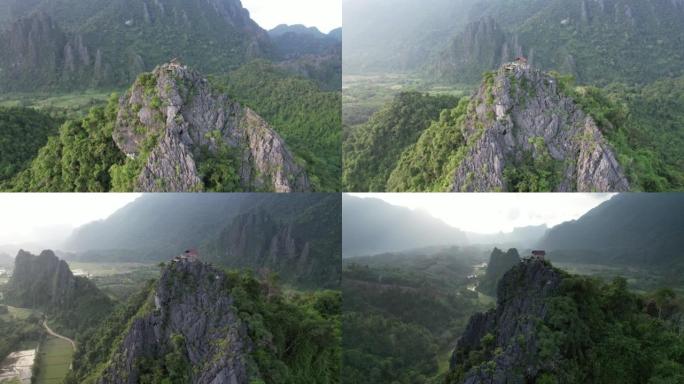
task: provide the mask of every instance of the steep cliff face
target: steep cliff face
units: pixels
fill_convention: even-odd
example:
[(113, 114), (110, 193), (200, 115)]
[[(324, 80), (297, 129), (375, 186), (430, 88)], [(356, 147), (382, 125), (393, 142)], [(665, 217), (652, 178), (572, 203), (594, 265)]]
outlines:
[(516, 36), (512, 36), (503, 30), (493, 17), (484, 17), (466, 25), (465, 29), (451, 41), (447, 49), (441, 52), (437, 59), (428, 65), (430, 74), (455, 83), (475, 83), (480, 80), (483, 68), (490, 69), (496, 68), (502, 64), (523, 55), (523, 48), (519, 43)]
[(51, 327), (68, 336), (74, 337), (79, 333), (98, 324), (98, 322), (109, 314), (113, 307), (112, 301), (96, 287), (94, 283), (84, 277), (74, 276), (66, 262), (57, 258), (52, 251), (47, 250), (36, 256), (21, 250), (16, 257), (14, 271), (5, 291), (5, 300), (9, 305), (40, 310), (48, 316)]
[(104, 86), (109, 88), (129, 84), (140, 73), (175, 56), (179, 56), (205, 71), (218, 72), (227, 71), (255, 58), (272, 56), (273, 49), (268, 34), (254, 22), (239, 0), (201, 0), (192, 2), (175, 0), (148, 0), (132, 2), (125, 0), (92, 0), (85, 3), (71, 0), (38, 0), (34, 1), (6, 0), (6, 6), (11, 12), (11, 21), (17, 21), (0, 34), (0, 47), (9, 47), (12, 54), (7, 60), (0, 59), (0, 89), (27, 91), (43, 90), (47, 88), (74, 89)]
[[(427, 74), (452, 83), (476, 83), (481, 72), (495, 69), (503, 62), (524, 55), (537, 66), (546, 70), (554, 69), (574, 76), (582, 83), (604, 84), (612, 82), (640, 83), (681, 74), (682, 56), (677, 53), (684, 34), (681, 18), (684, 13), (684, 4), (679, 0), (655, 0), (647, 2), (636, 0), (578, 0), (569, 2), (564, 0), (524, 0), (518, 1), (494, 0), (464, 7), (461, 12), (470, 15), (471, 23), (452, 37), (446, 47), (432, 57), (426, 65)], [(653, 65), (654, 57), (658, 57), (658, 65)]]
[(92, 52), (86, 45), (81, 35), (66, 33), (55, 20), (45, 13), (39, 12), (24, 18), (20, 18), (10, 25), (6, 31), (0, 33), (0, 47), (4, 53), (0, 58), (0, 90), (6, 91), (21, 90), (23, 86), (41, 88), (55, 87), (64, 82), (85, 76), (91, 77), (94, 81), (104, 76), (100, 51)]
[(302, 206), (300, 212), (273, 212), (260, 207), (238, 216), (213, 240), (206, 243), (202, 252), (219, 264), (235, 267), (277, 271), (284, 280), (308, 287), (336, 287), (339, 283), (341, 271), (340, 256), (341, 233), (340, 198), (320, 195), (309, 198), (309, 207)]
[(505, 273), (520, 262), (520, 257), (516, 248), (509, 249), (506, 253), (497, 248), (496, 248), (491, 252), (489, 263), (488, 262), (486, 273), (478, 287), (478, 290), (489, 295), (496, 295), (496, 289), (499, 281)]
[[(451, 370), (455, 378), (454, 383), (463, 383), (467, 384), (525, 382), (536, 377), (538, 372), (554, 362), (538, 358), (539, 341), (537, 333), (538, 325), (546, 319), (548, 312), (547, 299), (557, 291), (563, 278), (563, 274), (543, 261), (527, 259), (506, 273), (499, 283), (497, 291), (497, 307), (485, 313), (476, 314), (471, 318), (465, 331), (457, 343), (451, 358)], [(488, 361), (480, 365), (481, 361)]]
[(153, 73), (142, 75), (133, 86), (120, 100), (119, 111), (113, 137), (119, 148), (129, 157), (142, 162), (142, 168), (133, 188), (138, 191), (191, 191), (204, 188), (200, 163), (214, 159), (220, 163), (233, 162), (238, 185), (245, 190), (266, 190), (278, 192), (295, 192), (310, 190), (307, 174), (296, 162), (280, 136), (256, 113), (221, 94), (215, 93), (200, 74), (176, 63), (171, 63), (156, 68)]
[(6, 293), (7, 302), (16, 306), (32, 308), (45, 308), (71, 305), (75, 299), (74, 295), (77, 291), (77, 282), (65, 261), (58, 259), (52, 251), (47, 250), (36, 256), (22, 250), (16, 255), (13, 275), (9, 282)]
[(507, 171), (507, 167), (531, 166), (546, 169), (550, 176), (548, 181), (550, 189), (557, 192), (570, 191), (629, 191), (629, 184), (611, 148), (604, 138), (595, 121), (578, 107), (572, 99), (561, 92), (555, 78), (524, 64), (507, 64), (500, 68), (495, 75), (487, 78), (471, 100), (462, 131), (467, 145), (463, 161), (459, 164), (453, 177), (452, 191), (505, 191), (513, 189), (519, 181)]
[(259, 378), (249, 356), (252, 346), (245, 324), (241, 321), (235, 308), (233, 298), (226, 293), (229, 286), (227, 275), (200, 261), (179, 260), (165, 268), (160, 279), (136, 317), (132, 321), (121, 342), (97, 382), (103, 384), (132, 384), (140, 382), (141, 377), (163, 367), (179, 381), (196, 384), (223, 383), (243, 384)]

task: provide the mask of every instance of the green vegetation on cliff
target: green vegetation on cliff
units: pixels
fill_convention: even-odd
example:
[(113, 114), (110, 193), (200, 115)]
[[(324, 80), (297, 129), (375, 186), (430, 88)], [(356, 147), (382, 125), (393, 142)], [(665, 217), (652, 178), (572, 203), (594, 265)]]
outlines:
[(45, 113), (29, 108), (8, 108), (0, 107), (0, 154), (0, 186), (29, 165), (31, 160), (38, 154), (39, 149), (45, 145), (49, 137), (57, 132), (58, 123)]
[(124, 156), (117, 148), (111, 136), (117, 112), (117, 95), (112, 95), (106, 107), (93, 107), (86, 117), (81, 120), (69, 120), (60, 127), (58, 136), (51, 136), (27, 169), (22, 172), (13, 180), (8, 183), (10, 190), (17, 191), (50, 192), (58, 191), (71, 192), (105, 192), (111, 190), (112, 182), (109, 169), (114, 165), (123, 162)]
[(573, 77), (556, 75), (560, 86), (581, 107), (596, 120), (602, 132), (614, 148), (620, 163), (625, 169), (634, 190), (651, 192), (680, 191), (684, 188), (684, 112), (681, 107), (684, 97), (684, 76), (668, 80), (661, 80), (642, 87), (637, 86), (631, 87), (620, 84), (612, 84), (604, 88), (588, 86), (575, 86)]
[(396, 96), (393, 101), (378, 112), (366, 123), (356, 128), (345, 140), (343, 145), (344, 161), (343, 183), (345, 190), (354, 191), (372, 191), (381, 192), (386, 190), (390, 175), (402, 153), (418, 139), (425, 129), (429, 127), (431, 121), (438, 119), (441, 111), (458, 103), (458, 98), (451, 96), (433, 96), (416, 92), (405, 92)]
[[(341, 329), (340, 324), (341, 296), (339, 292), (331, 291), (302, 292), (290, 291), (286, 293), (277, 281), (277, 277), (274, 273), (259, 281), (249, 272), (227, 271), (225, 275), (224, 294), (234, 300), (234, 306), (250, 337), (252, 348), (248, 358), (255, 364), (261, 378), (253, 383), (339, 383)], [(66, 383), (94, 383), (110, 362), (134, 320), (154, 311), (153, 298), (157, 283), (152, 280), (147, 287), (135, 295), (95, 329), (86, 334), (75, 355), (74, 368), (69, 374)], [(199, 373), (200, 367), (191, 367), (187, 358), (185, 345), (187, 336), (176, 334), (171, 339), (171, 346), (162, 359), (146, 359), (140, 367), (142, 383), (187, 383), (189, 377)], [(232, 340), (236, 342), (248, 342), (245, 340)], [(119, 376), (127, 373), (118, 371)]]
[[(456, 348), (446, 383), (461, 384), (466, 377), (485, 380), (495, 374), (505, 374), (508, 380), (523, 380), (546, 383), (576, 383), (580, 382), (674, 384), (684, 380), (684, 361), (681, 356), (684, 349), (684, 301), (668, 288), (645, 294), (634, 294), (627, 289), (627, 281), (619, 276), (610, 282), (577, 275), (571, 275), (553, 268), (559, 279), (557, 287), (537, 301), (538, 292), (524, 291), (540, 283), (526, 280), (539, 273), (549, 276), (544, 272), (527, 273), (524, 266), (512, 269), (504, 278), (504, 301), (499, 297), (499, 306), (495, 322), (487, 325), (496, 329), (523, 329), (519, 333), (500, 335), (495, 331), (484, 336), (478, 343), (480, 349), (472, 350)], [(524, 328), (530, 318), (535, 327)], [(539, 312), (539, 304), (544, 304), (546, 310)], [(524, 305), (520, 314), (515, 305)], [(507, 316), (517, 312), (518, 319)], [(499, 321), (514, 322), (501, 325)], [(474, 327), (469, 332), (479, 332)], [(552, 268), (547, 261), (545, 268)], [(474, 337), (468, 333), (464, 338)], [(549, 280), (546, 284), (557, 284)]]
[(486, 308), (486, 303), (479, 301), (478, 294), (467, 289), (467, 277), (473, 270), (466, 260), (468, 256), (455, 249), (448, 249), (431, 255), (414, 254), (406, 255), (391, 254), (351, 259), (344, 265), (342, 286), (344, 295), (342, 324), (344, 336), (342, 342), (343, 354), (342, 383), (370, 382), (379, 383), (425, 383), (443, 373), (445, 369), (448, 351), (453, 347), (452, 343), (464, 329), (469, 315)]
[(219, 89), (242, 104), (251, 108), (267, 121), (284, 139), (295, 155), (305, 162), (307, 171), (315, 191), (340, 191), (341, 154), (340, 150), (341, 130), (341, 94), (337, 91), (321, 91), (317, 85), (310, 80), (288, 74), (266, 61), (261, 60), (248, 63), (226, 76), (213, 77), (212, 83)]

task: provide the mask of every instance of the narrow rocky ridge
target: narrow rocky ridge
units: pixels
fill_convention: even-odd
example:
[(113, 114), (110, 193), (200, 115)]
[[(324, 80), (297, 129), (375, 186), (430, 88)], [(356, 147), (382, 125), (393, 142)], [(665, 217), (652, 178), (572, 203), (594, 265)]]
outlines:
[(113, 354), (108, 365), (98, 380), (99, 384), (137, 384), (145, 369), (151, 369), (142, 362), (163, 361), (168, 354), (176, 353), (185, 358), (192, 368), (189, 384), (216, 384), (220, 383), (239, 384), (247, 383), (259, 375), (249, 357), (252, 346), (245, 324), (240, 320), (232, 297), (226, 293), (228, 282), (225, 274), (211, 266), (200, 261), (177, 258), (165, 267), (157, 284), (147, 301), (132, 321), (127, 332)]
[(153, 73), (141, 76), (127, 93), (120, 99), (118, 115), (113, 137), (118, 147), (129, 157), (146, 156), (145, 163), (135, 185), (135, 190), (145, 192), (168, 191), (194, 191), (202, 189), (202, 182), (198, 167), (203, 152), (216, 153), (227, 146), (235, 158), (239, 183), (243, 190), (262, 190), (280, 192), (302, 192), (310, 190), (309, 180), (303, 168), (297, 164), (282, 138), (260, 117), (252, 110), (242, 106), (225, 95), (214, 92), (208, 82), (197, 72), (177, 63), (173, 62), (156, 68)]
[(508, 187), (504, 177), (504, 171), (507, 166), (514, 166), (523, 160), (525, 153), (531, 153), (534, 158), (549, 156), (557, 165), (559, 176), (552, 190), (557, 192), (626, 191), (630, 189), (629, 183), (610, 146), (606, 141), (593, 118), (585, 113), (574, 101), (560, 90), (555, 78), (526, 64), (517, 62), (504, 65), (492, 76), (487, 78), (475, 94), (471, 102), (463, 131), (469, 146), (453, 177), (452, 191), (506, 191)]
[[(463, 384), (470, 384), (526, 382), (525, 378), (532, 378), (549, 363), (537, 358), (538, 342), (536, 330), (539, 323), (545, 319), (548, 313), (546, 299), (552, 296), (558, 289), (565, 275), (545, 261), (537, 259), (526, 259), (505, 274), (498, 284), (496, 308), (484, 313), (479, 313), (472, 316), (463, 334), (459, 339), (452, 354), (450, 365), (452, 370), (465, 365), (470, 353), (486, 350), (499, 351), (483, 356), (493, 364), (474, 367), (464, 373)], [(487, 335), (494, 336), (487, 348), (483, 345)]]

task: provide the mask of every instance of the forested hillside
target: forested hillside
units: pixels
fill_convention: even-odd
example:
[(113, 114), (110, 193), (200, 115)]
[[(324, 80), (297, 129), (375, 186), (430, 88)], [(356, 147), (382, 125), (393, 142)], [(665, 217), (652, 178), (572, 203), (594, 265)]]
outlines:
[(478, 293), (468, 290), (468, 278), (476, 259), (460, 248), (447, 248), (433, 252), (415, 252), (349, 259), (344, 262), (342, 290), (344, 298), (342, 324), (344, 336), (342, 340), (343, 354), (342, 383), (351, 383), (368, 381), (383, 383), (438, 383), (444, 380), (439, 375), (445, 372), (452, 339), (457, 338), (465, 328), (467, 318), (472, 314), (488, 307), (486, 298), (480, 299)]
[(676, 383), (684, 379), (684, 367), (681, 360), (683, 305), (682, 300), (669, 288), (646, 294), (635, 294), (627, 290), (627, 281), (620, 277), (608, 283), (584, 276), (567, 274), (540, 259), (523, 261), (505, 274), (498, 286), (497, 308), (472, 316), (465, 331), (458, 340), (452, 355), (446, 382), (451, 384), (496, 382), (500, 380), (544, 383), (565, 382), (640, 383)]
[[(134, 295), (96, 328), (84, 336), (84, 341), (75, 354), (73, 369), (69, 373), (65, 383), (120, 382), (122, 377), (132, 378), (137, 382), (201, 383), (209, 381), (232, 382), (335, 383), (339, 381), (341, 295), (333, 290), (308, 293), (289, 291), (287, 296), (273, 277), (258, 279), (250, 274), (218, 269), (198, 261), (174, 261), (162, 267), (162, 276)], [(127, 361), (144, 361), (145, 364), (127, 364)]]
[(0, 154), (0, 186), (5, 182), (27, 167), (32, 159), (38, 154), (39, 149), (45, 145), (49, 137), (57, 133), (58, 122), (46, 114), (29, 108), (0, 108)]
[(345, 139), (343, 144), (344, 162), (343, 184), (346, 191), (358, 191), (381, 192), (385, 191), (388, 179), (402, 153), (418, 139), (423, 131), (429, 126), (430, 122), (439, 118), (441, 111), (446, 109), (457, 103), (458, 99), (450, 96), (432, 96), (415, 92), (406, 92), (396, 96), (393, 102), (375, 114), (368, 122), (352, 131)]

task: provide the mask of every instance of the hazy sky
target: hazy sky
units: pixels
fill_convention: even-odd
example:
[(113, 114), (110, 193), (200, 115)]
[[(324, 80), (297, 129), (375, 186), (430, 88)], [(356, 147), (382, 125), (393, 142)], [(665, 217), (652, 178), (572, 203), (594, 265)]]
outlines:
[(243, 6), (250, 11), (251, 18), (257, 22), (263, 28), (269, 30), (280, 24), (302, 24), (309, 27), (314, 26), (325, 33), (342, 26), (342, 9), (341, 0), (242, 0)]
[(591, 209), (610, 198), (612, 194), (551, 193), (541, 194), (520, 194), (508, 193), (474, 194), (462, 193), (440, 194), (436, 193), (422, 194), (410, 193), (406, 194), (350, 194), (359, 197), (371, 197), (383, 200), (388, 203), (426, 212), (461, 230), (478, 233), (487, 233), (510, 232), (516, 227), (545, 224), (553, 226), (569, 220), (576, 219)]
[(16, 193), (18, 194), (0, 194), (0, 214), (2, 218), (0, 222), (0, 245), (31, 243), (37, 243), (47, 248), (57, 248), (61, 242), (74, 228), (87, 223), (105, 218), (123, 206), (137, 198), (141, 194), (99, 194), (95, 193), (69, 194), (52, 193), (46, 194)]

